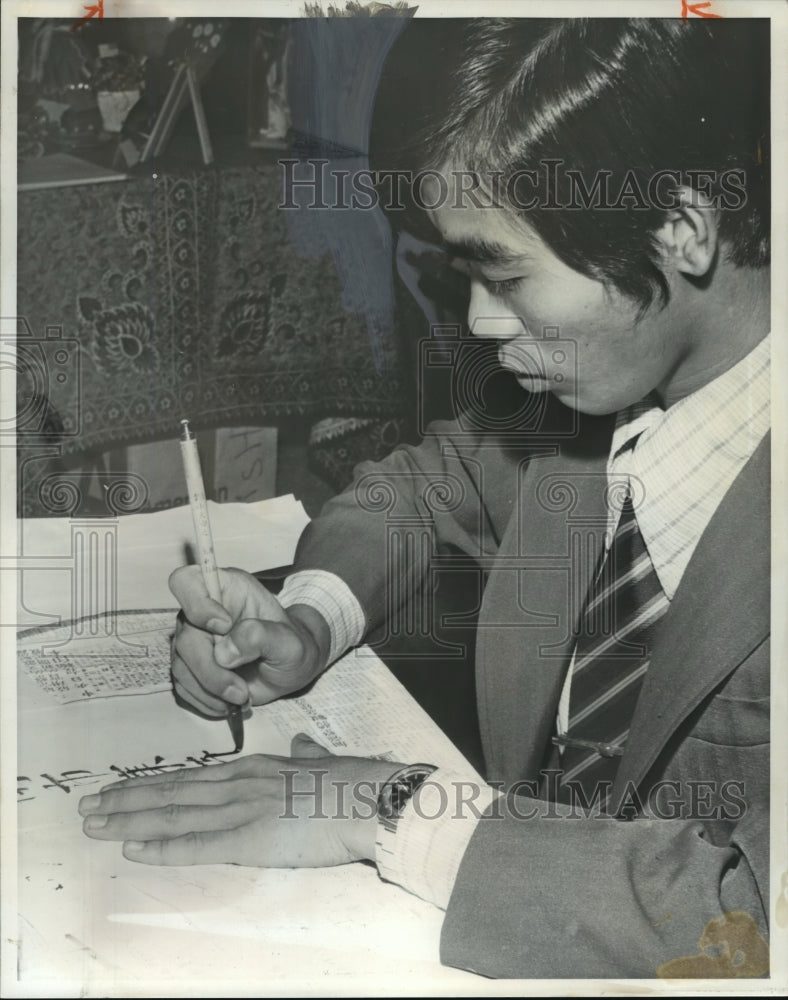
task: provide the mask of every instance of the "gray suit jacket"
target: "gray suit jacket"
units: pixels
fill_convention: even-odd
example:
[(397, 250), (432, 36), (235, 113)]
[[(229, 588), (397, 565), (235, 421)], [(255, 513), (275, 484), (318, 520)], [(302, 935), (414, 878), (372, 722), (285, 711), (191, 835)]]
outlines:
[[(635, 804), (638, 814), (632, 822), (569, 815), (520, 795), (508, 810), (482, 818), (463, 859), (443, 927), (442, 960), (486, 975), (514, 977), (590, 977), (688, 975), (691, 967), (706, 976), (762, 973), (768, 902), (769, 676), (769, 441), (767, 437), (730, 489), (700, 541), (654, 641), (651, 661), (612, 796)], [(360, 466), (354, 487), (330, 503), (307, 531), (298, 552), (297, 568), (327, 568), (343, 577), (361, 602), (371, 627), (407, 592), (397, 554), (406, 535), (429, 534), (431, 545), (411, 544), (406, 576), (412, 587), (429, 586), (430, 551), (447, 544), (478, 564), (488, 578), (479, 619), (476, 660), (478, 704), (489, 781), (537, 782), (546, 760), (576, 623), (605, 527), (605, 466), (613, 421), (583, 417), (578, 434), (509, 441), (459, 432), (457, 424), (439, 424), (420, 447), (400, 449), (381, 464)], [(714, 939), (718, 947), (692, 967), (673, 960), (698, 955), (700, 944)], [(730, 923), (737, 928), (727, 956), (719, 940)]]

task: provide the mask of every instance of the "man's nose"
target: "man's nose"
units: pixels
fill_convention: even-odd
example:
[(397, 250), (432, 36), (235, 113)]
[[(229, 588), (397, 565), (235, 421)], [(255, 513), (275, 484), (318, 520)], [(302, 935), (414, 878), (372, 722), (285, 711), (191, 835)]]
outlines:
[(468, 323), (471, 334), (478, 337), (488, 339), (510, 340), (516, 337), (527, 334), (527, 328), (522, 318), (517, 316), (487, 293), (474, 287), (472, 291), (468, 314)]

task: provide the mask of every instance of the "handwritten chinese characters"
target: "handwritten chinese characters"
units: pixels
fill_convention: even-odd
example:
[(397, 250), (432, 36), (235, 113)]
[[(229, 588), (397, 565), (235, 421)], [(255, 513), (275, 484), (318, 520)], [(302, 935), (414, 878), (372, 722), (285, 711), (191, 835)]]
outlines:
[(53, 628), (29, 630), (20, 634), (18, 641), (18, 657), (20, 670), (52, 701), (63, 703), (122, 694), (142, 694), (170, 689), (169, 664), (170, 658), (169, 645), (174, 623), (174, 611), (117, 613), (118, 627), (116, 631), (82, 640), (74, 637), (73, 623)]
[(74, 769), (64, 770), (57, 773), (42, 773), (33, 777), (21, 775), (17, 777), (17, 793), (19, 802), (31, 801), (47, 790), (57, 790), (68, 795), (74, 790), (93, 784), (105, 784), (125, 778), (134, 778), (167, 773), (187, 767), (199, 766), (203, 767), (222, 762), (234, 756), (234, 750), (220, 753), (203, 750), (198, 754), (188, 754), (177, 760), (170, 760), (160, 755), (153, 755), (152, 763), (116, 764), (109, 764), (106, 770), (96, 771), (85, 769)]

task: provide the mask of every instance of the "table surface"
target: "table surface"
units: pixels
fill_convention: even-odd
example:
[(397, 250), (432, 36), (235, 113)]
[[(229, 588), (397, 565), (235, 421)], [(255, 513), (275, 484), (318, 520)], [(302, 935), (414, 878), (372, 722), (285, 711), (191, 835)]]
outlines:
[[(84, 783), (100, 786), (95, 763), (138, 759), (140, 732), (156, 733), (155, 745), (143, 749), (170, 761), (182, 760), (186, 750), (226, 751), (229, 736), (226, 725), (198, 718), (176, 707), (169, 693), (104, 698), (48, 707), (26, 677), (19, 678), (19, 772), (29, 779), (19, 807), (17, 883), (19, 917), (17, 990), (24, 996), (104, 996), (199, 995), (377, 994), (462, 994), (498, 991), (487, 980), (440, 965), (438, 948), (443, 912), (399, 888), (383, 882), (371, 865), (357, 864), (322, 870), (260, 870), (229, 866), (201, 866), (191, 869), (155, 869), (125, 861), (117, 845), (91, 841), (82, 834), (77, 804)], [(119, 607), (139, 607), (144, 593), (161, 598), (173, 556), (150, 528), (152, 517), (163, 522), (175, 552), (178, 532), (173, 522), (189, 512), (129, 516), (104, 536), (117, 544), (119, 575), (127, 581), (118, 594)], [(31, 530), (27, 559), (42, 559), (37, 588), (27, 591), (37, 622), (65, 617), (69, 599), (63, 583), (69, 523), (65, 520), (44, 535)], [(263, 539), (292, 525), (291, 549), (302, 524), (296, 506), (280, 500), (270, 505), (267, 514), (279, 530), (255, 533)], [(264, 724), (247, 725), (247, 752), (271, 751), (271, 734)], [(227, 547), (233, 518), (221, 519), (214, 533)], [(274, 564), (287, 555), (279, 544), (269, 555)], [(45, 572), (46, 553), (64, 565)], [(263, 553), (249, 551), (247, 557), (262, 566)], [(253, 516), (263, 517), (264, 503)]]
[[(147, 762), (154, 755), (141, 753), (139, 733), (156, 731), (155, 756), (165, 761), (182, 762), (184, 746), (207, 748), (207, 753), (231, 750), (226, 725), (198, 719), (176, 707), (169, 693), (77, 702), (52, 709), (22, 709), (19, 726), (20, 762), (28, 778), (19, 807), (18, 904), (20, 914), (18, 980), (33, 995), (133, 996), (145, 991), (227, 991), (228, 995), (284, 995), (293, 992), (381, 994), (406, 988), (467, 993), (485, 981), (439, 964), (438, 951), (442, 912), (381, 878), (372, 866), (361, 864), (314, 870), (260, 870), (229, 866), (159, 869), (124, 860), (118, 844), (93, 841), (83, 836), (77, 802), (117, 775), (86, 766), (100, 741), (106, 760)], [(247, 723), (247, 752), (269, 749), (265, 725)], [(53, 734), (51, 740), (41, 740), (42, 731)]]

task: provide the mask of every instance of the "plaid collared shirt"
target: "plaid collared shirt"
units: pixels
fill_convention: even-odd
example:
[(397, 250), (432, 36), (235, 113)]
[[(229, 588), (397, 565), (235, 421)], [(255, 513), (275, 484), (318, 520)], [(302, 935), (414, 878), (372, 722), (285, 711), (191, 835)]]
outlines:
[[(770, 427), (770, 336), (765, 337), (743, 360), (697, 391), (664, 410), (651, 397), (618, 413), (607, 468), (608, 482), (630, 482), (638, 525), (664, 593), (672, 601), (686, 568), (702, 534), (728, 490)], [(570, 669), (561, 695), (557, 720), (557, 732), (566, 733), (571, 675)], [(607, 546), (611, 543), (621, 510), (612, 505), (608, 512)]]
[[(699, 539), (727, 491), (770, 428), (770, 339), (767, 335), (754, 350), (724, 374), (665, 411), (649, 400), (619, 412), (608, 462), (608, 478), (628, 477), (632, 483), (639, 528), (666, 596), (672, 600)], [(612, 538), (619, 513), (611, 510), (608, 537)], [(634, 448), (626, 448), (633, 437), (638, 437)]]

